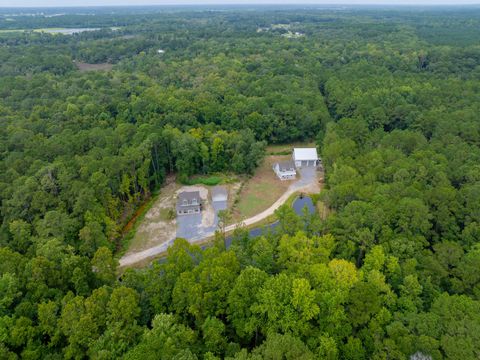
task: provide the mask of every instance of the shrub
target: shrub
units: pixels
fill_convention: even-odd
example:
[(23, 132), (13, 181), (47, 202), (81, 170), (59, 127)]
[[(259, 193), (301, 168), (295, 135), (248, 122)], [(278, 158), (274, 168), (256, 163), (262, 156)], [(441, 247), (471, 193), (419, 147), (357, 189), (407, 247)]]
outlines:
[(180, 179), (181, 183), (185, 185), (193, 185), (202, 184), (208, 186), (213, 186), (217, 185), (222, 182), (222, 178), (218, 176), (212, 176), (208, 177), (198, 177), (191, 179)]

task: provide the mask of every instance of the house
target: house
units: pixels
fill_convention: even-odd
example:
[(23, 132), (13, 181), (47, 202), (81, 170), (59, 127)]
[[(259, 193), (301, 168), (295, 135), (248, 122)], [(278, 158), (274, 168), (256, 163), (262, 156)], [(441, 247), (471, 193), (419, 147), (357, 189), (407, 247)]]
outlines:
[(294, 161), (290, 160), (291, 161), (287, 161), (279, 162), (274, 164), (273, 169), (278, 177), (282, 180), (291, 180), (296, 178), (296, 172), (295, 165)]
[(178, 196), (176, 208), (177, 212), (177, 215), (194, 214), (199, 214), (201, 211), (201, 200), (199, 191), (185, 192), (181, 192)]
[(217, 186), (212, 189), (211, 194), (212, 198), (212, 202), (226, 202), (228, 199), (228, 193), (226, 188), (222, 186)]
[(316, 167), (319, 162), (319, 159), (316, 148), (293, 148), (292, 158), (297, 168), (302, 167)]

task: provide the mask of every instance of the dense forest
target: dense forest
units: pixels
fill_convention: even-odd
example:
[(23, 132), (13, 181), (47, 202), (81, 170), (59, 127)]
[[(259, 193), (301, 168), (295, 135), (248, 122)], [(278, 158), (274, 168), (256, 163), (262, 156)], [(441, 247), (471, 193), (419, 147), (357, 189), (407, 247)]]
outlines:
[[(480, 359), (480, 16), (479, 8), (261, 8), (181, 9), (56, 10), (24, 14), (15, 9), (0, 11), (0, 359), (349, 359)], [(326, 184), (318, 199), (328, 206), (328, 216), (299, 216), (287, 206), (276, 212), (281, 225), (276, 233), (250, 239), (245, 229), (236, 230), (231, 247), (226, 250), (221, 233), (206, 251), (179, 238), (162, 261), (144, 269), (117, 271), (118, 257), (123, 249), (121, 230), (138, 207), (174, 173), (181, 182), (193, 175), (220, 172), (252, 174), (264, 155), (266, 145), (315, 140), (325, 165)], [(101, 28), (71, 35), (45, 33), (38, 28)], [(110, 70), (84, 71), (80, 65), (108, 64)]]

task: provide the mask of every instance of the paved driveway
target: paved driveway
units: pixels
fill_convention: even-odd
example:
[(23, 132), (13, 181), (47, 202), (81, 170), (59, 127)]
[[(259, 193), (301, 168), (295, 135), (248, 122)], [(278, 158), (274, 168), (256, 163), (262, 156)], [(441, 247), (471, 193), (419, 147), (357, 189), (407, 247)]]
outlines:
[(176, 238), (184, 238), (188, 240), (195, 240), (202, 239), (206, 237), (211, 236), (217, 230), (218, 220), (218, 211), (227, 209), (227, 202), (225, 201), (223, 202), (213, 202), (212, 205), (214, 212), (214, 216), (213, 223), (206, 224), (205, 217), (206, 215), (204, 210), (201, 214), (194, 214), (178, 216), (177, 219), (177, 229)]
[(311, 186), (318, 186), (317, 179), (317, 172), (318, 174), (317, 168), (311, 167), (303, 167), (298, 170), (300, 173), (300, 179), (295, 182), (290, 186), (289, 190), (296, 190)]

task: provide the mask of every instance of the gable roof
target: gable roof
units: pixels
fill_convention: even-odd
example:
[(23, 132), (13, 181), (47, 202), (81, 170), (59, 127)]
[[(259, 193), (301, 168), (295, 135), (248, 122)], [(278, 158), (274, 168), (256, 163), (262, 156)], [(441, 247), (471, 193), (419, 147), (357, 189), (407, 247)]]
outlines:
[(293, 153), (294, 160), (300, 161), (303, 160), (318, 160), (317, 148), (294, 148)]
[(186, 200), (190, 203), (193, 199), (197, 199), (197, 201), (200, 201), (200, 195), (199, 191), (192, 191), (188, 192), (186, 191), (178, 194), (178, 200), (179, 202), (185, 200)]

